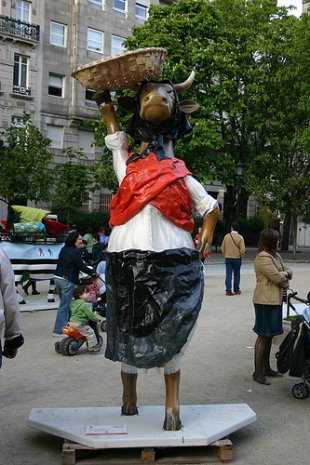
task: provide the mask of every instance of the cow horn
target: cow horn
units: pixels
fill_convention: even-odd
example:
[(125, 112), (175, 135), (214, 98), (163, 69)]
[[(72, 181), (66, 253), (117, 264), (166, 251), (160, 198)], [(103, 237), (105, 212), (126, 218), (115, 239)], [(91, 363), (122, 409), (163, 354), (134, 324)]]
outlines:
[(195, 72), (193, 70), (187, 80), (182, 83), (176, 84), (175, 87), (176, 92), (179, 93), (185, 92), (192, 84), (194, 80), (195, 76)]

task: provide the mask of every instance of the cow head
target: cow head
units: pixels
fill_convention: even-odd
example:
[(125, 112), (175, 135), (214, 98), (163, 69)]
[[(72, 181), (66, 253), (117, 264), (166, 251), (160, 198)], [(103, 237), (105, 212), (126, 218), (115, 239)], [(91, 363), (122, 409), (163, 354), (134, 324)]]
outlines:
[(176, 139), (191, 129), (185, 115), (193, 112), (200, 106), (196, 103), (188, 100), (179, 102), (179, 94), (187, 90), (194, 81), (195, 74), (193, 71), (188, 79), (182, 83), (174, 85), (169, 81), (156, 82), (154, 81), (146, 81), (141, 84), (136, 98), (128, 97), (119, 98), (119, 104), (124, 111), (135, 113), (128, 127), (127, 132), (138, 141), (148, 141), (153, 139), (160, 135), (168, 139)]

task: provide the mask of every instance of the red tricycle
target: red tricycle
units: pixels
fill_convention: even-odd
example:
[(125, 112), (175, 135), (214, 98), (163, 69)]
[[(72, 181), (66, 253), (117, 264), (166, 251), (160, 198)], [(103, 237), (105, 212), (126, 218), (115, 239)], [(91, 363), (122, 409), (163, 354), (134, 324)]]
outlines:
[[(86, 336), (80, 334), (78, 330), (66, 324), (62, 329), (62, 333), (68, 337), (63, 337), (61, 340), (56, 342), (54, 346), (57, 353), (61, 353), (64, 355), (72, 356), (76, 354), (79, 349), (86, 341)], [(96, 322), (89, 322), (89, 324), (95, 332), (97, 339), (97, 345), (101, 348), (103, 344), (103, 339), (101, 335), (99, 335), (97, 324)]]

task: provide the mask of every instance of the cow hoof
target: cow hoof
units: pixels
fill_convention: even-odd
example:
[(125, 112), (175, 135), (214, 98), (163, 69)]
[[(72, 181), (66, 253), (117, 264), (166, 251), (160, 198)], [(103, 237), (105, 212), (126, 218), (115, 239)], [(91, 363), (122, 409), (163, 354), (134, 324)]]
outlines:
[(137, 415), (138, 415), (138, 409), (136, 405), (127, 404), (122, 406), (121, 411), (122, 415), (130, 416)]
[(163, 425), (163, 429), (166, 431), (177, 431), (181, 429), (183, 425), (178, 414), (174, 415), (172, 414), (168, 414), (170, 415), (166, 415), (165, 420)]

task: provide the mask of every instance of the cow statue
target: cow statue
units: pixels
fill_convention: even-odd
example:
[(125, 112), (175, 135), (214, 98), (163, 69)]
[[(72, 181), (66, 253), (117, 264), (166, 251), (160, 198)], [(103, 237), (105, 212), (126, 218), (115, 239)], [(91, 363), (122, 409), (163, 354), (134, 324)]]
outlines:
[(95, 99), (107, 129), (106, 144), (113, 154), (113, 166), (120, 186), (110, 205), (110, 225), (112, 230), (108, 245), (106, 278), (107, 292), (107, 344), (105, 356), (111, 361), (121, 361), (121, 377), (123, 386), (122, 415), (138, 415), (136, 386), (139, 368), (163, 367), (166, 391), (164, 430), (175, 431), (182, 428), (179, 402), (180, 358), (191, 338), (202, 303), (204, 286), (203, 267), (191, 235), (193, 228), (192, 208), (203, 217), (203, 226), (198, 248), (202, 252), (211, 242), (219, 211), (217, 201), (206, 193), (205, 189), (190, 173), (183, 162), (174, 156), (173, 142), (191, 129), (185, 115), (194, 111), (199, 106), (191, 101), (179, 102), (179, 94), (187, 90), (193, 82), (195, 75), (193, 71), (185, 82), (175, 85), (169, 81), (156, 82), (149, 80), (140, 85), (136, 98), (124, 97), (118, 100), (124, 110), (134, 113), (127, 131), (140, 146), (137, 153), (128, 153), (127, 134), (120, 129), (109, 91), (98, 92)]

